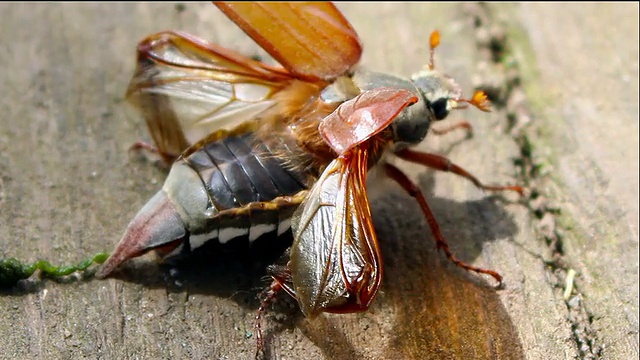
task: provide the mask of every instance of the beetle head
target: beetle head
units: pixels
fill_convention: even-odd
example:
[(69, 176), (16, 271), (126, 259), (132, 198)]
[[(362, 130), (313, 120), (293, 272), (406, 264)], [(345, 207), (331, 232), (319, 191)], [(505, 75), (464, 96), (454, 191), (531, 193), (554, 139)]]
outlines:
[(434, 57), (435, 49), (439, 44), (440, 35), (438, 31), (434, 31), (430, 38), (430, 61), (426, 68), (412, 76), (411, 80), (424, 101), (427, 113), (426, 120), (424, 113), (419, 116), (409, 116), (397, 122), (394, 130), (397, 138), (406, 143), (413, 144), (419, 143), (425, 136), (432, 122), (445, 119), (453, 109), (466, 108), (468, 103), (484, 111), (489, 111), (490, 104), (484, 92), (476, 91), (471, 99), (462, 99), (462, 92), (458, 84), (449, 76), (435, 69)]

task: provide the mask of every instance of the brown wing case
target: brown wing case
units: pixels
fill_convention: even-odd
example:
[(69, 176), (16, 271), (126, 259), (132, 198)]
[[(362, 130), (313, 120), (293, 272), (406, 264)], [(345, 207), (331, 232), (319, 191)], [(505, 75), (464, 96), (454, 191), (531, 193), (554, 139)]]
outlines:
[(354, 312), (366, 310), (378, 291), (382, 275), (382, 262), (377, 239), (371, 218), (370, 208), (366, 191), (366, 180), (370, 151), (375, 141), (369, 139), (387, 127), (393, 118), (406, 107), (416, 102), (417, 98), (407, 90), (387, 88), (378, 88), (366, 92), (340, 105), (337, 110), (322, 121), (320, 128), (331, 135), (327, 140), (339, 156), (328, 165), (292, 218), (294, 238), (289, 265), (293, 287), (291, 291), (296, 297), (304, 314), (310, 317), (320, 312)]
[(381, 87), (364, 92), (355, 98), (340, 105), (337, 110), (322, 120), (319, 126), (319, 131), (327, 143), (341, 156), (355, 146), (360, 144), (377, 134), (388, 126), (404, 108), (417, 102), (418, 98), (409, 90)]
[(215, 2), (213, 3), (285, 68), (299, 79), (308, 81), (331, 80), (345, 73), (360, 60), (362, 48), (357, 34), (350, 24), (332, 3), (322, 2), (296, 2), (290, 3), (272, 2), (268, 3), (252, 2)]

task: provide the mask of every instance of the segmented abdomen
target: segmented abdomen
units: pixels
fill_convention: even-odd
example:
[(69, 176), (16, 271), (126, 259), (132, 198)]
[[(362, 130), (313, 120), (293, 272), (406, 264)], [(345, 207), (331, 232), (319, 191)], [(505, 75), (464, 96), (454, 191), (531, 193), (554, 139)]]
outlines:
[(229, 136), (217, 141), (206, 144), (182, 160), (198, 173), (209, 196), (211, 219), (204, 228), (191, 232), (189, 239), (189, 250), (198, 247), (211, 239), (224, 243), (236, 237), (247, 236), (250, 242), (265, 234), (272, 233), (279, 235), (289, 229), (289, 220), (298, 203), (284, 204), (277, 207), (269, 206), (264, 210), (255, 203), (268, 203), (277, 198), (295, 195), (308, 188), (307, 179), (309, 175), (285, 166), (285, 162), (292, 162), (292, 158), (300, 154), (294, 141), (290, 139), (275, 139), (268, 144), (256, 138), (254, 133), (247, 133), (237, 136)]

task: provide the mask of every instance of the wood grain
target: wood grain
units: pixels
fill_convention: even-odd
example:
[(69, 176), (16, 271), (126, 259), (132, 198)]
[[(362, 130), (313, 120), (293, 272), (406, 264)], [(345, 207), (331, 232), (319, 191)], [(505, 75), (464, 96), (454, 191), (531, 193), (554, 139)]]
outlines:
[[(638, 205), (638, 104), (637, 4), (553, 6), (516, 5), (473, 8), (452, 4), (339, 4), (364, 43), (363, 65), (376, 70), (408, 76), (427, 63), (429, 33), (437, 27), (443, 36), (435, 64), (458, 81), (468, 95), (491, 64), (479, 51), (473, 11), (487, 12), (496, 24), (507, 24), (508, 38), (523, 74), (524, 100), (533, 119), (525, 130), (535, 142), (536, 155), (553, 166), (538, 189), (563, 211), (553, 218), (566, 248), (562, 262), (579, 271), (576, 284), (581, 305), (595, 318), (587, 325), (596, 346), (607, 346), (598, 357), (609, 359), (638, 358)], [(0, 4), (3, 15), (0, 34), (0, 109), (0, 258), (15, 257), (28, 262), (42, 257), (56, 263), (74, 263), (95, 252), (112, 250), (132, 216), (161, 185), (165, 172), (126, 151), (133, 142), (148, 138), (142, 119), (127, 110), (123, 95), (133, 71), (136, 41), (151, 33), (171, 29), (184, 30), (249, 55), (266, 55), (210, 4), (5, 4)], [(416, 204), (394, 184), (373, 209), (385, 260), (385, 275), (381, 292), (368, 312), (352, 315), (329, 315), (310, 320), (300, 317), (293, 304), (283, 299), (267, 317), (268, 351), (272, 359), (559, 359), (588, 358), (580, 349), (569, 302), (564, 301), (557, 271), (548, 266), (552, 251), (545, 242), (531, 205), (511, 195), (489, 196), (458, 177), (399, 164), (421, 185), (456, 255), (473, 264), (494, 269), (505, 275), (506, 289), (495, 290), (491, 279), (460, 271), (436, 252), (427, 226)], [(197, 257), (172, 277), (149, 256), (127, 265), (115, 279), (54, 281), (31, 279), (0, 293), (0, 358), (92, 359), (165, 358), (252, 359), (255, 348), (252, 323), (258, 303), (255, 296), (265, 286), (264, 267), (274, 259), (220, 248), (218, 253)], [(467, 119), (474, 124), (474, 138), (465, 139), (463, 133), (428, 137), (423, 149), (440, 152), (488, 183), (514, 183), (520, 148), (509, 129), (507, 111), (499, 107), (490, 115), (471, 110), (456, 112), (454, 119)], [(563, 37), (549, 30), (561, 27)], [(592, 31), (574, 30), (585, 25)]]

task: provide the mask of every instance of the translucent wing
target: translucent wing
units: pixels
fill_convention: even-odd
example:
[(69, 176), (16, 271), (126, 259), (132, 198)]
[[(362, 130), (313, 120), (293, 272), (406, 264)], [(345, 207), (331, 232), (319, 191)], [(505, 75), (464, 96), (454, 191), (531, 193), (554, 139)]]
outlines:
[(365, 92), (341, 105), (321, 122), (320, 129), (329, 144), (340, 156), (331, 162), (311, 189), (309, 194), (293, 216), (292, 223), (294, 238), (289, 266), (294, 291), (304, 315), (312, 316), (320, 312), (352, 312), (366, 310), (378, 290), (382, 274), (382, 264), (377, 240), (371, 218), (371, 214), (365, 186), (369, 159), (382, 142), (387, 141), (373, 136), (385, 129), (404, 108), (418, 100), (410, 91), (387, 88), (380, 88)]
[(366, 310), (373, 299), (379, 286), (382, 274), (382, 265), (376, 236), (372, 225), (369, 205), (364, 186), (366, 177), (368, 152), (358, 150), (348, 159), (340, 158), (333, 161), (324, 172), (292, 219), (294, 238), (289, 266), (292, 276), (293, 288), (303, 313), (307, 316), (312, 316), (322, 311), (331, 312), (352, 312)]
[(221, 10), (286, 69), (300, 79), (308, 81), (331, 80), (345, 73), (359, 61), (362, 52), (362, 48), (357, 34), (350, 24), (337, 8), (329, 2), (214, 2)]
[(138, 62), (136, 72), (130, 83), (127, 93), (128, 100), (141, 111), (147, 122), (152, 138), (161, 153), (178, 155), (188, 146), (214, 131), (223, 128), (229, 129), (256, 116), (276, 103), (272, 96), (287, 86), (294, 78), (284, 70), (271, 67), (182, 32), (162, 32), (147, 37), (138, 46)]

